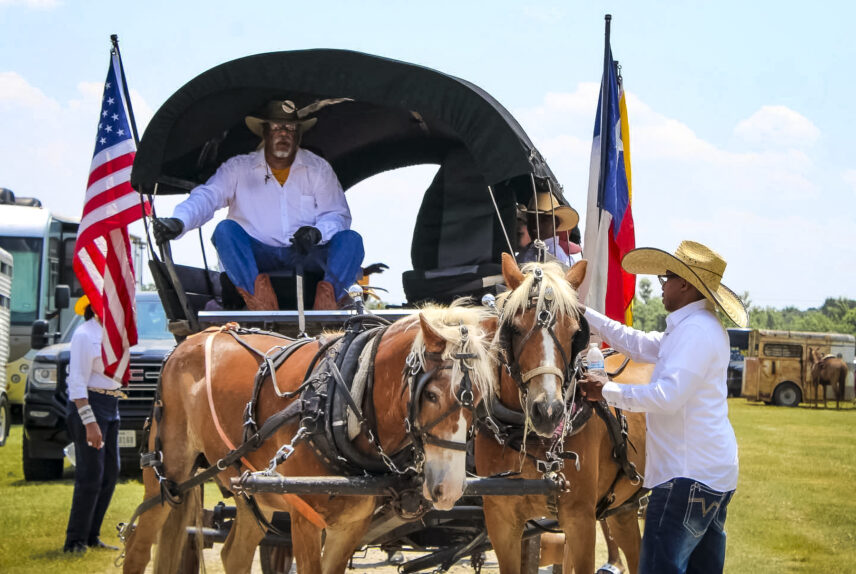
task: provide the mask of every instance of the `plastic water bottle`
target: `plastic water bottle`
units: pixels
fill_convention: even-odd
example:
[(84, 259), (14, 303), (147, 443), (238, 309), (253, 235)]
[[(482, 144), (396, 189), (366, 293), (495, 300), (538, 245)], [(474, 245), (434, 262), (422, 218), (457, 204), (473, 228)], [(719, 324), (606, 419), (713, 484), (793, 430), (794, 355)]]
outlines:
[(593, 375), (599, 375), (605, 378), (606, 376), (604, 357), (597, 343), (591, 343), (587, 353), (586, 361), (587, 359), (588, 372)]

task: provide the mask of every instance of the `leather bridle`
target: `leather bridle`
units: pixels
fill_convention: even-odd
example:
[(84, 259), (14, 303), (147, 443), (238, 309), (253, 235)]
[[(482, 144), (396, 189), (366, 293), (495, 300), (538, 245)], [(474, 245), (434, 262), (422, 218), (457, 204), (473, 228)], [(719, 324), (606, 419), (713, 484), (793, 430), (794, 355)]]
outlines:
[[(466, 451), (468, 441), (473, 431), (471, 426), (465, 441), (459, 442), (443, 439), (429, 432), (454, 413), (462, 409), (474, 411), (474, 397), (470, 366), (466, 360), (477, 358), (476, 354), (464, 353), (456, 353), (452, 359), (443, 359), (441, 353), (423, 352), (426, 366), (416, 352), (409, 355), (406, 363), (409, 377), (408, 386), (411, 392), (405, 427), (415, 448), (418, 465), (424, 460), (424, 448), (426, 444), (457, 451)], [(450, 370), (454, 368), (453, 361), (457, 361), (463, 376), (455, 394), (456, 402), (437, 417), (425, 425), (419, 424), (420, 407), (422, 395), (429, 382), (443, 370)], [(467, 339), (467, 328), (461, 325), (463, 348)], [(436, 366), (426, 368), (432, 364)]]

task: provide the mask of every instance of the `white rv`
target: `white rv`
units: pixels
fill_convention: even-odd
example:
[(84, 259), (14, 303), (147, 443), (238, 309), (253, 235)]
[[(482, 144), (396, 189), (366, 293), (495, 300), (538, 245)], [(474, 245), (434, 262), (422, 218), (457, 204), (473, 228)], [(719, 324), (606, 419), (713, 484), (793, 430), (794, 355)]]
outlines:
[(72, 296), (83, 294), (72, 270), (73, 251), (79, 220), (59, 217), (43, 207), (38, 199), (17, 197), (8, 189), (0, 188), (0, 247), (12, 255), (15, 273), (11, 283), (10, 334), (3, 338), (10, 348), (6, 370), (8, 399), (14, 411), (21, 410), (29, 365), (35, 352), (30, 349), (32, 323), (37, 320), (48, 320), (50, 333), (59, 333), (73, 318), (73, 310), (68, 306), (69, 288)]

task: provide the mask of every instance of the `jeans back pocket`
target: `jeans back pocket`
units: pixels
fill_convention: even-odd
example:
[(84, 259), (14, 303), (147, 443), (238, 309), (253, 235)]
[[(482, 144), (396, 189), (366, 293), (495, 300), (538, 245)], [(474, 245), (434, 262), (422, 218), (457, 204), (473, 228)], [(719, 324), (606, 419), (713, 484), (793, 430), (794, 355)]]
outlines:
[(694, 536), (698, 538), (702, 536), (719, 513), (724, 497), (724, 493), (711, 489), (700, 483), (695, 482), (690, 486), (684, 519), (684, 527)]

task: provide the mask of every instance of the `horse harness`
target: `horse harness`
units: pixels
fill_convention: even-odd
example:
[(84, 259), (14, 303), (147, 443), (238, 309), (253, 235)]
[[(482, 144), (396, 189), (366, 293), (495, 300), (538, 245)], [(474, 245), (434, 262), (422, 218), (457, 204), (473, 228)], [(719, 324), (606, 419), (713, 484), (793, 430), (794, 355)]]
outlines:
[[(271, 473), (292, 454), (299, 442), (307, 441), (317, 455), (332, 469), (357, 474), (379, 474), (391, 471), (397, 474), (421, 474), (425, 444), (456, 450), (466, 450), (466, 443), (451, 442), (435, 436), (429, 432), (454, 412), (462, 408), (473, 410), (473, 392), (468, 359), (475, 358), (472, 354), (456, 353), (452, 360), (458, 361), (463, 377), (456, 395), (457, 403), (425, 426), (418, 425), (419, 405), (425, 386), (441, 371), (453, 368), (451, 360), (442, 358), (440, 353), (423, 352), (425, 363), (415, 351), (408, 356), (405, 369), (411, 394), (405, 429), (411, 441), (391, 455), (385, 453), (377, 438), (372, 396), (374, 377), (374, 363), (380, 341), (389, 324), (382, 318), (360, 315), (347, 320), (345, 334), (323, 341), (308, 367), (302, 384), (294, 391), (282, 392), (276, 378), (276, 371), (301, 347), (317, 340), (313, 338), (293, 339), (273, 332), (241, 328), (234, 323), (208, 330), (209, 338), (220, 332), (228, 333), (241, 345), (260, 358), (260, 366), (255, 376), (252, 395), (244, 410), (243, 442), (235, 448), (222, 432), (211, 403), (212, 415), (224, 441), (231, 449), (226, 455), (200, 472), (193, 474), (202, 465), (196, 462), (190, 479), (178, 484), (165, 476), (160, 431), (163, 412), (161, 378), (158, 383), (151, 414), (144, 426), (143, 448), (148, 444), (152, 419), (158, 423), (152, 452), (141, 452), (141, 468), (151, 467), (160, 485), (160, 494), (146, 500), (138, 506), (129, 522), (120, 525), (120, 537), (124, 540), (138, 517), (151, 508), (165, 502), (174, 505), (181, 503), (184, 493), (202, 484), (234, 464), (239, 470), (244, 456), (257, 449), (283, 425), (299, 419), (300, 426), (290, 444), (282, 445), (265, 472)], [(256, 421), (261, 388), (269, 378), (277, 397), (285, 399), (299, 398), (265, 420), (260, 428)], [(349, 383), (357, 369), (361, 353), (370, 344), (370, 363), (365, 394), (365, 414), (351, 397)], [(354, 447), (347, 435), (345, 420), (348, 409), (356, 416), (360, 426), (377, 452), (377, 456), (367, 455)], [(254, 349), (241, 335), (258, 334), (286, 339), (287, 343), (264, 352)], [(258, 520), (263, 518), (252, 498), (247, 498)], [(422, 513), (426, 509), (416, 509), (409, 503), (409, 513)], [(467, 338), (466, 327), (462, 325), (462, 347)]]
[[(524, 404), (530, 380), (540, 374), (553, 374), (562, 379), (562, 393), (566, 398), (566, 416), (559, 431), (549, 440), (529, 432), (525, 413), (507, 408), (497, 399), (487, 408), (478, 408), (478, 426), (489, 431), (501, 445), (506, 445), (534, 460), (537, 468), (544, 474), (558, 474), (563, 468), (565, 460), (574, 459), (576, 471), (580, 470), (579, 456), (574, 452), (564, 450), (564, 439), (580, 431), (594, 412), (604, 421), (613, 446), (612, 456), (620, 469), (606, 493), (597, 503), (596, 514), (598, 520), (636, 506), (647, 491), (640, 487), (631, 499), (616, 508), (608, 508), (615, 502), (615, 488), (623, 475), (635, 484), (641, 484), (642, 477), (628, 457), (627, 446), (635, 447), (629, 442), (627, 421), (621, 409), (615, 408), (614, 414), (605, 401), (590, 403), (576, 393), (576, 383), (586, 370), (582, 352), (589, 345), (590, 329), (585, 316), (579, 315), (579, 328), (572, 338), (570, 354), (566, 354), (564, 347), (555, 332), (556, 313), (548, 308), (552, 298), (549, 286), (543, 294), (548, 303), (539, 313), (533, 326), (516, 346), (521, 350), (537, 328), (545, 329), (559, 350), (563, 361), (563, 369), (540, 366), (523, 373), (514, 357), (513, 338), (519, 334), (511, 321), (500, 320), (499, 344), (501, 361), (500, 370), (504, 367), (517, 386)], [(526, 309), (537, 308), (540, 299), (539, 286), (543, 272), (537, 266), (534, 270), (535, 280), (531, 288)], [(533, 440), (546, 450), (546, 460), (540, 460), (527, 452), (526, 444)], [(547, 505), (552, 514), (557, 514), (558, 496), (553, 494), (548, 496)], [(616, 371), (607, 374), (611, 377), (618, 376), (627, 366), (629, 359), (625, 359)], [(615, 354), (615, 350), (607, 349), (605, 355)]]

